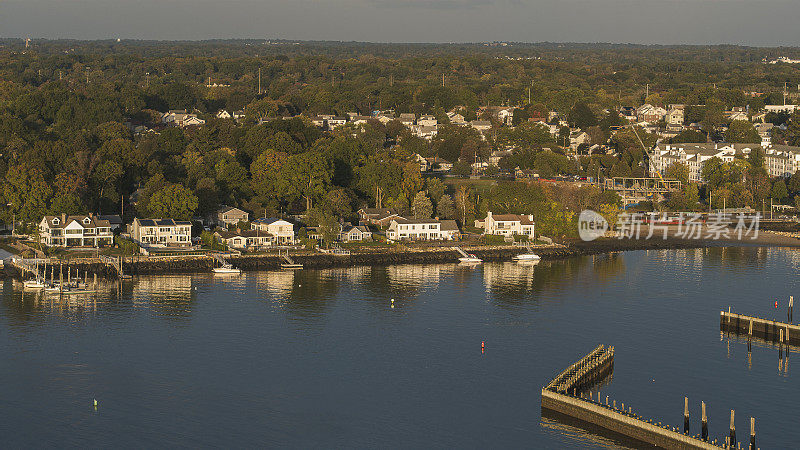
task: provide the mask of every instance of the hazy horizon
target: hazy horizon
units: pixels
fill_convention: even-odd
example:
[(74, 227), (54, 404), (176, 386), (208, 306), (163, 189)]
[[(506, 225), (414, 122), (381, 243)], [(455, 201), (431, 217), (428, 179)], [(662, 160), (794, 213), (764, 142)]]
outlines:
[(235, 0), (224, 2), (205, 0), (184, 0), (123, 2), (119, 0), (6, 0), (0, 3), (0, 37), (95, 40), (116, 39), (167, 40), (261, 39), (387, 43), (474, 43), (500, 41), (527, 43), (603, 43), (661, 45), (713, 45), (724, 44), (767, 47), (800, 45), (800, 33), (794, 31), (800, 12), (795, 2), (784, 0), (559, 0), (329, 0), (325, 2), (306, 0)]

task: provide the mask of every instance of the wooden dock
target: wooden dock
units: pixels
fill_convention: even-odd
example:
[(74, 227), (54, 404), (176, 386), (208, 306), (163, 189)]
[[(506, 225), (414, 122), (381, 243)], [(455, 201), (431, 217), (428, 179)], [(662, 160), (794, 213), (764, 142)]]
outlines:
[[(602, 429), (612, 435), (621, 436), (643, 444), (672, 449), (704, 449), (737, 448), (735, 430), (732, 410), (730, 433), (723, 442), (709, 441), (704, 403), (702, 408), (703, 414), (700, 433), (693, 435), (689, 433), (689, 420), (688, 399), (685, 399), (683, 430), (640, 417), (622, 403), (602, 397), (599, 391), (594, 392), (597, 383), (603, 380), (612, 373), (614, 361), (614, 348), (601, 345), (557, 375), (541, 392), (542, 416), (562, 416)], [(751, 418), (750, 446), (755, 450), (755, 421)]]
[(734, 313), (730, 311), (720, 311), (720, 330), (724, 332), (728, 332), (760, 338), (766, 341), (791, 345), (796, 346), (800, 345), (800, 325), (795, 325), (790, 323)]

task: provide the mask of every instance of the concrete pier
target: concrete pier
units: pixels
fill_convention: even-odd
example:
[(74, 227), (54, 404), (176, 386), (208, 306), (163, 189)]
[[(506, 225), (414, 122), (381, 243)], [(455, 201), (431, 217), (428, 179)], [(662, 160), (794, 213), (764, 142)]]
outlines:
[[(684, 403), (685, 432), (681, 433), (678, 428), (666, 426), (643, 418), (633, 413), (630, 408), (626, 411), (623, 403), (622, 409), (616, 409), (616, 399), (609, 404), (608, 395), (602, 402), (599, 392), (595, 396), (591, 390), (594, 382), (601, 380), (613, 371), (614, 348), (601, 345), (556, 376), (541, 392), (541, 404), (543, 416), (552, 412), (606, 431), (611, 434), (649, 445), (673, 449), (705, 449), (726, 448), (707, 441), (707, 419), (705, 415), (705, 404), (703, 404), (703, 435), (692, 436), (688, 434), (688, 398)], [(589, 390), (589, 395), (584, 395), (584, 390)]]
[[(759, 338), (769, 342), (774, 342), (789, 345), (800, 345), (800, 325), (793, 325), (788, 323), (730, 312), (720, 311), (720, 330), (724, 332), (730, 332)], [(781, 332), (783, 332), (783, 339), (781, 339)]]

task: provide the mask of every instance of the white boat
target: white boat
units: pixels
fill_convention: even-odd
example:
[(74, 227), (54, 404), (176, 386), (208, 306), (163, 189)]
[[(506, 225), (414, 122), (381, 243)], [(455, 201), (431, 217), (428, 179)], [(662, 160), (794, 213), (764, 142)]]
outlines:
[(231, 264), (225, 264), (220, 267), (216, 267), (212, 269), (213, 272), (219, 274), (240, 274), (241, 270), (238, 268), (233, 267)]
[(27, 280), (23, 282), (23, 287), (27, 289), (43, 289), (45, 286), (44, 282), (38, 279), (33, 279), (35, 280)]
[(477, 257), (473, 254), (467, 254), (467, 256), (462, 257), (458, 258), (461, 263), (481, 263), (482, 261), (483, 260)]
[(539, 261), (541, 258), (537, 254), (533, 253), (525, 253), (523, 254), (515, 255), (512, 259), (516, 261), (520, 261), (520, 262), (524, 261), (526, 262), (535, 261)]

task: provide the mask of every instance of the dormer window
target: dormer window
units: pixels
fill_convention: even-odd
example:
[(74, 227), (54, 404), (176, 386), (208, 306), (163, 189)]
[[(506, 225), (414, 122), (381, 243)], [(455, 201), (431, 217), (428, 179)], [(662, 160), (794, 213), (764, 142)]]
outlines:
[(54, 218), (52, 221), (53, 225), (59, 225), (60, 221), (58, 218)]
[(83, 219), (83, 223), (85, 224), (89, 224), (90, 223), (90, 219), (87, 217)]

